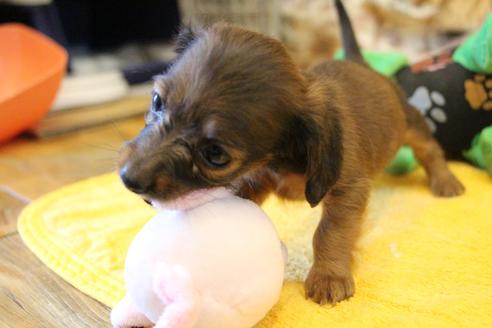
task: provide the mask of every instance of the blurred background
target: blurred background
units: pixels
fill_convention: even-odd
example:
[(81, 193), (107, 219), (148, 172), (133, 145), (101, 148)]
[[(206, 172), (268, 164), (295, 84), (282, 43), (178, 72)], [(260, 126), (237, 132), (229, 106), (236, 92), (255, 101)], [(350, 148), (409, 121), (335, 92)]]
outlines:
[[(8, 131), (0, 140), (5, 141), (26, 130), (38, 137), (49, 137), (141, 114), (147, 109), (152, 76), (164, 71), (174, 54), (171, 42), (181, 23), (197, 21), (204, 23), (225, 20), (268, 34), (282, 41), (300, 66), (305, 68), (321, 60), (332, 57), (340, 42), (336, 15), (332, 0), (141, 0), (0, 0), (0, 34), (3, 52), (0, 56), (0, 75), (5, 82), (9, 77), (8, 72), (13, 75), (10, 80), (19, 80), (15, 75), (21, 74), (13, 68), (20, 65), (24, 74), (27, 66), (19, 60), (31, 60), (32, 65), (48, 66), (40, 56), (41, 50), (22, 48), (23, 56), (13, 54), (13, 45), (4, 40), (19, 31), (5, 31), (5, 27), (14, 22), (20, 23), (48, 37), (66, 51), (67, 57), (64, 65), (61, 83), (52, 82), (51, 95), (33, 115), (32, 119), (28, 119), (31, 108), (22, 109), (20, 103), (16, 103), (17, 120), (4, 118), (3, 131)], [(457, 44), (469, 33), (479, 27), (492, 7), (492, 0), (344, 0), (350, 14), (360, 43), (364, 48), (379, 51), (399, 51), (409, 58), (411, 63), (453, 43)], [(25, 86), (13, 87), (9, 82), (7, 87), (0, 84), (0, 101), (6, 102), (16, 93), (26, 92)], [(26, 124), (15, 129), (11, 127), (22, 121)], [(42, 81), (18, 81), (31, 85)]]
[[(220, 20), (232, 22), (267, 34), (282, 41), (298, 65), (303, 68), (333, 57), (340, 46), (338, 21), (332, 0), (0, 0), (0, 326), (27, 327), (109, 327), (109, 308), (72, 287), (41, 263), (24, 245), (17, 231), (17, 218), (23, 208), (41, 196), (71, 183), (116, 171), (121, 144), (138, 134), (144, 125), (144, 113), (149, 107), (153, 76), (163, 73), (174, 58), (172, 40), (180, 25), (195, 21), (207, 24)], [(361, 47), (378, 52), (368, 63), (400, 84), (409, 97), (408, 101), (418, 109), (450, 158), (464, 160), (485, 170), (492, 176), (492, 14), (492, 0), (344, 0)], [(386, 172), (402, 174), (413, 170), (418, 166), (410, 150), (402, 148)], [(86, 242), (87, 233), (78, 233), (54, 219), (59, 230), (76, 243), (87, 245), (95, 255), (107, 239)], [(114, 198), (113, 190), (97, 185), (97, 197)], [(115, 256), (109, 250), (98, 258), (103, 262), (112, 263)], [(96, 220), (87, 220), (90, 227), (110, 232)], [(474, 217), (474, 203), (464, 205), (467, 217)], [(71, 211), (60, 197), (60, 215)], [(411, 178), (410, 186), (421, 183)], [(114, 245), (116, 234), (107, 243)]]

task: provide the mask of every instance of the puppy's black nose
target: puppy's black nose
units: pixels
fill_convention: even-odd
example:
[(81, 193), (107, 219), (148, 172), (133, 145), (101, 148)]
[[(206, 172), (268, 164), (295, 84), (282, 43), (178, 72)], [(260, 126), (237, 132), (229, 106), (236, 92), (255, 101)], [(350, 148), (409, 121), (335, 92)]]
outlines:
[(128, 170), (127, 172), (127, 168), (125, 165), (119, 172), (121, 180), (128, 189), (136, 193), (143, 193), (145, 190), (144, 186), (140, 183), (137, 179), (129, 177)]

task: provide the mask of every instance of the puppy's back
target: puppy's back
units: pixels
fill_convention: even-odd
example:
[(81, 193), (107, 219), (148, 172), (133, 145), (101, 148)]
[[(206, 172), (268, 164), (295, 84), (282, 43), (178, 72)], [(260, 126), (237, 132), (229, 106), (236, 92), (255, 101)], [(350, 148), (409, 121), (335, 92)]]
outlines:
[(390, 160), (403, 140), (403, 134), (406, 127), (402, 96), (397, 86), (390, 80), (374, 71), (364, 64), (351, 61), (326, 61), (315, 66), (309, 70), (308, 74), (323, 84), (327, 97), (333, 99), (332, 103), (340, 113), (341, 118), (350, 131), (347, 131), (352, 142), (363, 160), (372, 163), (369, 168), (371, 172), (380, 170), (385, 163)]

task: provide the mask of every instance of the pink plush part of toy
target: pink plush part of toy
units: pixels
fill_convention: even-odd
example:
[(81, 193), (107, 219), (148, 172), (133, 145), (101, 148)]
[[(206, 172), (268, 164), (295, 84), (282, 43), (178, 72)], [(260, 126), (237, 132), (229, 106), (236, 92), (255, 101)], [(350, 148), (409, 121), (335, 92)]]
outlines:
[(188, 271), (180, 265), (176, 265), (171, 268), (163, 263), (159, 263), (155, 270), (154, 281), (154, 291), (168, 306), (155, 325), (156, 328), (185, 328), (192, 327), (196, 321), (200, 310), (200, 298), (196, 290), (193, 285), (192, 279)]
[(145, 327), (150, 326), (153, 324), (136, 306), (131, 298), (127, 294), (113, 309), (111, 312), (110, 320), (113, 327)]
[(173, 201), (152, 201), (158, 212), (142, 229), (133, 240), (128, 251), (125, 267), (125, 279), (128, 291), (124, 299), (116, 306), (111, 315), (112, 323), (116, 327), (148, 326), (148, 322), (153, 322), (157, 328), (219, 327), (250, 327), (257, 323), (278, 300), (282, 287), (284, 270), (287, 254), (279, 239), (272, 223), (260, 207), (250, 201), (234, 196), (226, 188), (214, 188), (193, 192)]
[(230, 195), (226, 188), (222, 187), (213, 188), (201, 189), (191, 192), (180, 197), (176, 199), (167, 201), (157, 200), (151, 200), (152, 206), (160, 210), (185, 210), (197, 207), (213, 200), (226, 197)]

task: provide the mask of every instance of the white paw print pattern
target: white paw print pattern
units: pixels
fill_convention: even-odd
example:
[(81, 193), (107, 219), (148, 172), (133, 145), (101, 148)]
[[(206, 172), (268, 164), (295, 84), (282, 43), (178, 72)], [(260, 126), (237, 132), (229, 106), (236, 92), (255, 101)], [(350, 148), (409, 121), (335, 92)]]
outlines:
[(409, 103), (418, 109), (424, 117), (426, 122), (433, 133), (436, 131), (437, 127), (436, 123), (444, 123), (448, 120), (446, 114), (442, 108), (439, 108), (446, 104), (446, 101), (444, 97), (440, 92), (436, 91), (430, 91), (426, 86), (419, 86), (414, 92), (412, 96), (408, 98)]

